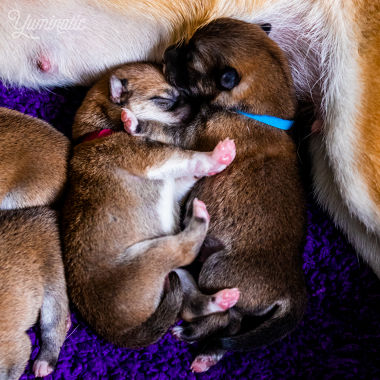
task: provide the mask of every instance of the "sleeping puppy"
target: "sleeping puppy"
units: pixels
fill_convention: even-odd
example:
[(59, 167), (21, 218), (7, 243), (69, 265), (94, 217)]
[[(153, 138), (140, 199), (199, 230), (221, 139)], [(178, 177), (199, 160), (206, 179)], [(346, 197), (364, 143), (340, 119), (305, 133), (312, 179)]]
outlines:
[[(182, 272), (169, 274), (172, 270), (191, 263), (197, 255), (207, 233), (209, 218), (205, 205), (195, 198), (192, 203), (192, 216), (183, 231), (179, 231), (179, 203), (199, 178), (221, 172), (234, 160), (235, 146), (232, 140), (226, 139), (215, 146), (211, 152), (205, 153), (186, 150), (130, 135), (126, 131), (135, 131), (143, 124), (169, 125), (173, 128), (189, 117), (191, 111), (176, 89), (167, 83), (158, 67), (142, 63), (125, 65), (108, 74), (91, 89), (77, 113), (73, 128), (73, 136), (77, 141), (70, 164), (68, 189), (63, 211), (63, 231), (64, 253), (69, 293), (73, 302), (95, 331), (113, 343), (126, 347), (139, 347), (148, 345), (159, 339), (176, 320), (182, 306), (183, 292), (198, 297), (191, 289), (193, 285)], [(208, 296), (204, 309), (189, 313), (189, 317), (224, 311), (235, 304), (239, 296), (238, 289), (225, 289), (213, 296)]]
[(35, 324), (40, 316), (40, 321), (42, 345), (37, 358), (34, 363), (33, 370), (36, 377), (46, 376), (53, 371), (62, 345), (66, 336), (66, 332), (70, 325), (68, 317), (69, 313), (63, 265), (61, 256), (60, 241), (56, 213), (46, 207), (37, 207), (17, 210), (0, 210), (0, 332), (0, 379), (16, 380), (22, 375), (31, 352), (31, 344), (26, 331)]
[[(165, 55), (167, 77), (173, 85), (194, 97), (202, 98), (208, 103), (200, 108), (205, 120), (191, 130), (191, 149), (208, 150), (218, 141), (230, 136), (236, 141), (238, 147), (235, 163), (218, 176), (207, 178), (197, 183), (191, 193), (190, 204), (195, 197), (199, 197), (207, 203), (211, 218), (209, 234), (217, 243), (216, 252), (207, 258), (202, 267), (199, 277), (199, 286), (202, 292), (208, 294), (227, 287), (238, 287), (242, 295), (235, 307), (221, 315), (213, 315), (176, 328), (175, 335), (182, 339), (189, 341), (208, 339), (200, 355), (195, 360), (191, 368), (197, 372), (206, 370), (220, 359), (226, 350), (249, 350), (269, 344), (285, 336), (297, 325), (303, 314), (306, 302), (306, 295), (301, 260), (301, 252), (305, 229), (305, 201), (298, 169), (295, 144), (282, 128), (290, 125), (295, 113), (296, 105), (293, 82), (287, 61), (282, 51), (258, 26), (230, 19), (220, 19), (198, 30), (187, 44), (168, 49)], [(279, 128), (267, 125), (273, 123)], [(270, 116), (262, 119), (261, 115)]]
[(68, 303), (56, 213), (44, 206), (54, 202), (62, 191), (66, 178), (67, 157), (69, 149), (69, 140), (45, 122), (22, 114), (18, 112), (0, 108), (0, 115), (0, 241), (0, 379), (18, 379), (24, 370), (31, 351), (31, 345), (26, 331), (35, 324), (40, 314), (40, 321), (42, 344), (33, 368), (35, 376), (40, 377), (49, 375), (53, 370), (66, 335), (68, 311)]
[(45, 205), (50, 204), (56, 200), (62, 192), (66, 179), (67, 164), (70, 145), (69, 141), (64, 135), (42, 120), (28, 116), (16, 111), (0, 107), (0, 160), (1, 164), (0, 183), (0, 209), (12, 209)]

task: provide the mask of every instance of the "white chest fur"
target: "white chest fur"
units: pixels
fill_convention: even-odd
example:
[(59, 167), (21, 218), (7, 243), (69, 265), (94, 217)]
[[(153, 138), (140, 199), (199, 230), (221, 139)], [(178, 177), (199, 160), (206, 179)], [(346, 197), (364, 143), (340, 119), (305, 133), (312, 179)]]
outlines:
[(165, 234), (173, 233), (174, 229), (176, 228), (177, 222), (177, 216), (178, 212), (175, 197), (175, 180), (170, 178), (162, 181), (163, 184), (160, 190), (159, 198), (157, 204), (157, 213), (159, 217), (161, 223), (162, 229)]

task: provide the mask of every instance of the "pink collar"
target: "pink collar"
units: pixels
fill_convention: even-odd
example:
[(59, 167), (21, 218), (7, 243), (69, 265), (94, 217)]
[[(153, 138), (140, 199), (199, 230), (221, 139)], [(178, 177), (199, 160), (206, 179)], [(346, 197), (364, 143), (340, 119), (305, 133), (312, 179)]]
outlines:
[(107, 128), (109, 129), (103, 129), (90, 132), (78, 138), (77, 143), (78, 144), (85, 142), (86, 142), (100, 138), (105, 137), (112, 135), (115, 131), (111, 129)]

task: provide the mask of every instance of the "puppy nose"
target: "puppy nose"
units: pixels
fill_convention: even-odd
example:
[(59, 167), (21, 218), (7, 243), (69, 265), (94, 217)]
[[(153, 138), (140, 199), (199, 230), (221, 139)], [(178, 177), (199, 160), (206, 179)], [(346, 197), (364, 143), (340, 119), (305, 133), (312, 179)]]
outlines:
[(164, 54), (164, 62), (166, 63), (175, 61), (178, 55), (177, 49), (176, 45), (170, 45), (166, 50)]

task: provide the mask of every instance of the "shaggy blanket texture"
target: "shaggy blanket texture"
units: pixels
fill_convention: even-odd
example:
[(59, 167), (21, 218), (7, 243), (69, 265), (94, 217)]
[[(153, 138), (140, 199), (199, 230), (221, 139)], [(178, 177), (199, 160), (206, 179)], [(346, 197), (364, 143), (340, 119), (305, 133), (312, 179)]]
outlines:
[[(308, 205), (308, 228), (304, 256), (304, 268), (309, 296), (308, 308), (303, 321), (292, 334), (271, 346), (249, 353), (230, 353), (217, 365), (205, 374), (195, 376), (189, 369), (194, 353), (192, 346), (177, 341), (169, 333), (156, 344), (142, 350), (130, 350), (118, 348), (98, 337), (74, 311), (72, 315), (72, 325), (62, 349), (56, 370), (48, 379), (177, 379), (181, 378), (220, 379), (293, 379), (297, 378), (314, 379), (380, 379), (380, 325), (379, 320), (380, 282), (366, 265), (360, 261), (352, 248), (326, 215), (316, 204), (310, 194)], [(45, 120), (69, 136), (74, 114), (85, 94), (86, 89), (80, 88), (37, 92), (26, 89), (8, 89), (0, 83), (0, 106), (11, 108)], [(39, 331), (37, 326), (29, 331), (33, 347), (32, 356), (22, 379), (33, 379), (32, 361), (37, 355), (40, 343)]]

